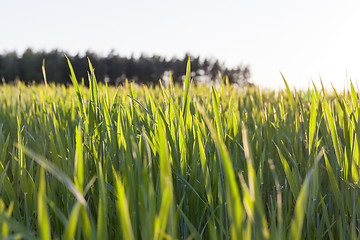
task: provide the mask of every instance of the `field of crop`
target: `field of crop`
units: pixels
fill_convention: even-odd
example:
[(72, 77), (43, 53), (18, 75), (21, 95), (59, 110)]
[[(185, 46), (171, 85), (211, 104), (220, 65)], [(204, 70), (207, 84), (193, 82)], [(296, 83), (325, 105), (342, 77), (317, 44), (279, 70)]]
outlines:
[(0, 87), (0, 219), (1, 239), (223, 239), (358, 239), (360, 235), (359, 168), (360, 145), (359, 100), (354, 88), (340, 94), (315, 88), (305, 92), (281, 91), (277, 93), (251, 88), (238, 89), (229, 85), (222, 79), (220, 87), (197, 87), (191, 84), (189, 63), (184, 86), (141, 87), (130, 84), (116, 88), (96, 83), (94, 70), (89, 63), (89, 89), (78, 83), (70, 64), (73, 86), (44, 86), (4, 85)]

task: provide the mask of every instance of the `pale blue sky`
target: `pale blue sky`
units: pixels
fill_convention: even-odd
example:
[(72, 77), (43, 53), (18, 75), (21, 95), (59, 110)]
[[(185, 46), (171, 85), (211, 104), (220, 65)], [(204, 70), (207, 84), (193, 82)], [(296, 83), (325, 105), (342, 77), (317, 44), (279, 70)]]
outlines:
[(284, 87), (279, 71), (284, 74), (290, 85), (300, 88), (308, 87), (312, 80), (318, 84), (320, 74), (326, 86), (331, 82), (339, 89), (343, 88), (347, 76), (360, 83), (360, 1), (305, 0), (301, 1), (278, 0), (272, 1), (139, 1), (86, 1), (15, 0), (0, 2), (0, 52), (15, 50), (20, 54), (28, 47), (49, 50), (56, 48), (73, 53), (83, 53), (88, 49), (106, 55), (112, 49), (122, 55), (146, 53), (170, 57), (175, 55), (181, 57), (187, 52), (204, 57), (216, 57), (230, 67), (241, 63), (250, 65), (253, 82), (267, 88)]

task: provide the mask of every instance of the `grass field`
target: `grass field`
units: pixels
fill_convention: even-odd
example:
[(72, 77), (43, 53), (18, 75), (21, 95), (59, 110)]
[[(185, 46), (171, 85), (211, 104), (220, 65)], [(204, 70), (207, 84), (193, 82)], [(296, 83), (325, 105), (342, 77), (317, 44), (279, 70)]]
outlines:
[(187, 68), (187, 76), (182, 87), (176, 86), (141, 87), (130, 84), (117, 88), (97, 84), (93, 68), (89, 63), (89, 89), (78, 83), (71, 67), (73, 86), (68, 88), (54, 85), (45, 86), (3, 85), (0, 89), (0, 238), (22, 239), (359, 239), (360, 214), (359, 191), (359, 153), (360, 148), (359, 99), (353, 87), (347, 92), (338, 93), (315, 89), (304, 92), (282, 91), (276, 92), (262, 92), (256, 88), (237, 89), (227, 84), (223, 78), (220, 87), (195, 87), (190, 80), (190, 63)]

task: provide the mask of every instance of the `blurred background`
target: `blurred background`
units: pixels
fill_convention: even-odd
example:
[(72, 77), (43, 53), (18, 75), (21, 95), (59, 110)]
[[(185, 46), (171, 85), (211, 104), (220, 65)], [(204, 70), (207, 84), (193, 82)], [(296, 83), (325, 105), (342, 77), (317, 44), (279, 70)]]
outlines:
[(311, 86), (313, 81), (318, 87), (321, 78), (327, 88), (331, 88), (331, 82), (338, 91), (347, 86), (350, 78), (356, 85), (360, 78), (360, 1), (324, 1), (287, 1), (283, 0), (265, 1), (111, 1), (75, 1), (15, 0), (0, 3), (0, 76), (4, 82), (17, 78), (28, 81), (40, 81), (42, 60), (44, 57), (49, 81), (69, 81), (68, 72), (64, 54), (68, 54), (74, 64), (75, 71), (81, 76), (86, 76), (86, 55), (92, 60), (97, 76), (101, 80), (116, 84), (128, 78), (141, 82), (157, 82), (159, 77), (166, 79), (171, 70), (178, 82), (182, 80), (187, 57), (192, 57), (193, 77), (200, 81), (216, 81), (218, 70), (224, 75), (229, 75), (229, 80), (238, 83), (250, 82), (263, 88), (277, 89), (285, 87), (280, 72), (282, 72), (292, 88), (305, 89)]

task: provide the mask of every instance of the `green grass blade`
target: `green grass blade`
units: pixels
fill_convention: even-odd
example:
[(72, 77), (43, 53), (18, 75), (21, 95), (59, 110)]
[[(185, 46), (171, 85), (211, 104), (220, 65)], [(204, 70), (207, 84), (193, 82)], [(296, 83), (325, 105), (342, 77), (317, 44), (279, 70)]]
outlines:
[(40, 171), (40, 183), (38, 197), (38, 224), (40, 231), (41, 239), (46, 240), (50, 240), (51, 238), (51, 234), (50, 223), (45, 199), (46, 195), (46, 190), (45, 173), (43, 168), (41, 168)]
[(82, 95), (77, 81), (76, 76), (73, 69), (72, 65), (68, 57), (65, 54), (65, 56), (67, 60), (71, 75), (71, 79), (76, 92), (78, 102), (77, 103), (78, 106), (81, 113), (84, 117), (86, 116), (85, 113), (83, 106), (83, 104)]
[(293, 220), (292, 220), (290, 228), (290, 234), (289, 239), (301, 239), (302, 234), (301, 233), (305, 215), (306, 215), (307, 204), (308, 202), (308, 198), (310, 190), (310, 181), (312, 177), (313, 171), (313, 169), (308, 172), (308, 173), (302, 186), (296, 202)]
[(355, 109), (355, 116), (358, 117), (359, 111), (359, 101), (354, 87), (352, 81), (350, 81), (351, 87), (351, 97), (353, 105)]
[(25, 154), (32, 158), (40, 165), (49, 172), (62, 183), (66, 186), (68, 190), (72, 193), (85, 208), (87, 204), (86, 201), (81, 193), (76, 187), (69, 177), (54, 165), (43, 157), (31, 150), (23, 146), (19, 145), (18, 144), (18, 148), (21, 148)]
[(84, 167), (83, 154), (82, 137), (82, 133), (81, 126), (78, 126), (76, 129), (76, 143), (75, 162), (75, 177), (74, 181), (76, 186), (81, 193), (83, 192), (84, 176)]
[(285, 79), (285, 78), (281, 72), (280, 73), (281, 75), (285, 84), (288, 97), (289, 100), (291, 105), (291, 108), (294, 109), (295, 107), (294, 99), (291, 93), (291, 91), (286, 80)]
[(192, 235), (188, 236), (194, 239), (199, 240), (201, 239), (201, 237), (199, 233), (196, 229), (194, 225), (191, 222), (186, 215), (181, 209), (178, 205), (178, 209), (181, 215), (184, 219), (191, 232), (191, 234)]
[(12, 218), (8, 216), (3, 212), (0, 212), (0, 222), (5, 222), (17, 233), (21, 234), (22, 237), (26, 239), (32, 240), (36, 240), (37, 239), (33, 233), (31, 232), (24, 226), (17, 221)]
[(190, 85), (191, 71), (190, 63), (190, 59), (189, 57), (187, 64), (186, 72), (186, 76), (184, 84), (184, 89), (183, 102), (182, 111), (184, 119), (185, 119), (186, 107), (189, 103), (187, 102), (189, 102), (188, 98)]
[(221, 157), (221, 161), (224, 167), (225, 182), (226, 190), (226, 198), (228, 202), (227, 204), (228, 206), (227, 210), (231, 224), (230, 225), (231, 238), (236, 239), (242, 239), (243, 231), (243, 219), (244, 215), (243, 208), (241, 204), (241, 198), (239, 192), (239, 188), (237, 184), (233, 168), (229, 154), (224, 143), (220, 137), (215, 130), (212, 124), (201, 105), (197, 103), (198, 110), (203, 116), (207, 126), (219, 152)]
[(165, 126), (166, 122), (160, 121), (158, 125), (159, 151), (158, 149), (159, 154), (160, 172), (160, 179), (161, 199), (161, 203), (160, 212), (155, 223), (155, 227), (154, 231), (156, 240), (161, 237), (161, 233), (165, 233), (168, 228), (170, 236), (174, 236), (174, 214), (174, 201), (173, 190), (172, 175), (170, 163), (169, 158), (168, 142), (166, 136)]
[(111, 144), (112, 138), (111, 140), (112, 134), (111, 135), (112, 127), (112, 123), (109, 111), (105, 101), (105, 98), (102, 98), (103, 102), (102, 100), (102, 107), (104, 108), (103, 110), (105, 118), (106, 127), (108, 135), (108, 137), (110, 141)]
[(330, 182), (330, 185), (333, 192), (335, 198), (336, 204), (342, 215), (345, 219), (345, 213), (343, 200), (341, 192), (340, 193), (339, 187), (336, 181), (335, 175), (333, 171), (329, 161), (326, 153), (324, 153), (325, 162), (326, 168)]
[(213, 109), (215, 116), (216, 125), (219, 138), (222, 139), (223, 139), (223, 132), (220, 118), (219, 107), (219, 100), (215, 89), (212, 86), (212, 93)]
[(63, 238), (65, 240), (72, 240), (74, 237), (75, 236), (78, 219), (79, 214), (82, 206), (80, 202), (77, 202), (74, 206), (72, 210), (70, 215), (69, 220), (65, 229), (64, 235)]
[(316, 106), (315, 93), (313, 90), (311, 104), (310, 115), (309, 132), (309, 155), (310, 155), (312, 151), (314, 138), (315, 134), (316, 126)]
[(275, 146), (277, 147), (278, 153), (280, 157), (284, 170), (286, 176), (289, 183), (290, 189), (295, 199), (297, 199), (300, 190), (299, 188), (299, 184), (295, 175), (294, 172), (292, 172), (289, 165), (287, 161), (282, 154), (278, 146), (276, 144)]
[(335, 151), (336, 157), (337, 157), (337, 161), (340, 167), (343, 165), (342, 162), (341, 148), (339, 144), (339, 139), (335, 123), (335, 121), (332, 114), (328, 104), (326, 100), (324, 98), (324, 106), (328, 124), (330, 129), (332, 139)]
[(106, 193), (105, 182), (101, 165), (99, 164), (98, 172), (99, 176), (98, 175), (99, 191), (99, 195), (98, 212), (97, 233), (97, 239), (106, 239), (108, 238), (107, 223), (107, 202)]
[(134, 236), (133, 230), (128, 209), (128, 203), (126, 198), (124, 186), (121, 180), (117, 177), (114, 169), (113, 168), (113, 172), (115, 179), (115, 189), (116, 189), (115, 193), (117, 198), (116, 203), (117, 210), (119, 214), (124, 239), (129, 240), (135, 239)]

